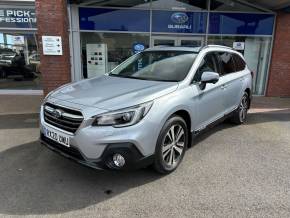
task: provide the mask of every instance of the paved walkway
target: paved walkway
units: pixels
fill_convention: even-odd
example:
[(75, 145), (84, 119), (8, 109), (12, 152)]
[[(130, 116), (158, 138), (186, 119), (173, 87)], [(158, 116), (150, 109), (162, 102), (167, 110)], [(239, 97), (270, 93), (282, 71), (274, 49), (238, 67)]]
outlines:
[(39, 107), (43, 98), (42, 96), (35, 95), (31, 96), (23, 95), (0, 95), (0, 115), (3, 114), (21, 114), (38, 113), (39, 109)]

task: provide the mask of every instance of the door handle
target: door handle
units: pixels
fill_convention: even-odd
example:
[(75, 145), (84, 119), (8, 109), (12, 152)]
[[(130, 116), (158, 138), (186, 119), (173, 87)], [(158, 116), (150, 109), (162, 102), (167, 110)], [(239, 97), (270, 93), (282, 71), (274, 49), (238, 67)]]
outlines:
[(227, 85), (223, 85), (222, 84), (221, 89), (225, 89), (229, 86)]

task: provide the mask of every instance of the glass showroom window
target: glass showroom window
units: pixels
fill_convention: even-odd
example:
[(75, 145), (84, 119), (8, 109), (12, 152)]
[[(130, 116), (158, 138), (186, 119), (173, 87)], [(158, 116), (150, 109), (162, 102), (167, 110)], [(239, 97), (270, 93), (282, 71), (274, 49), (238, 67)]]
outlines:
[(90, 77), (101, 75), (112, 70), (114, 68), (119, 64), (135, 53), (139, 50), (143, 50), (149, 47), (149, 34), (133, 33), (101, 33), (83, 32), (81, 34), (82, 60), (83, 78), (92, 78)]
[(210, 6), (211, 8), (211, 10), (218, 11), (230, 11), (228, 12), (236, 11), (253, 12), (261, 12), (261, 10), (257, 8), (251, 7), (253, 6), (248, 6), (248, 5), (241, 2), (240, 2), (233, 0), (211, 0)]
[(101, 1), (95, 1), (79, 0), (80, 5), (83, 6), (89, 6), (108, 7), (112, 7), (135, 8), (149, 8), (150, 6), (150, 0), (121, 0), (107, 1), (109, 0)]
[(218, 44), (233, 47), (234, 42), (240, 42), (244, 43), (244, 48), (240, 48), (240, 51), (244, 56), (249, 67), (254, 73), (254, 85), (253, 89), (255, 94), (260, 95), (264, 95), (266, 82), (267, 78), (268, 64), (269, 64), (271, 41), (271, 37), (252, 37), (246, 36), (248, 37), (238, 36), (210, 36), (209, 39), (209, 44)]
[(174, 10), (206, 10), (207, 8), (207, 1), (205, 0), (177, 0), (179, 1), (173, 0), (152, 0), (152, 8), (155, 9)]
[(38, 50), (36, 35), (34, 34), (8, 33), (0, 32), (0, 89), (41, 89), (41, 75), (39, 65), (40, 67), (40, 60)]

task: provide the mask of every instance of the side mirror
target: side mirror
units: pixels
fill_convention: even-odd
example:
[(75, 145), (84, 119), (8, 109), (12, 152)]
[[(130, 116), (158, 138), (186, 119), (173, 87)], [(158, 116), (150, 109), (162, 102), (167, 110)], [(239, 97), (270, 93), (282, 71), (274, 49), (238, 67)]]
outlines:
[(219, 78), (219, 74), (214, 72), (210, 72), (206, 71), (205, 73), (204, 71), (201, 77), (201, 82), (200, 86), (202, 90), (203, 89), (205, 88), (207, 83), (211, 83), (214, 84), (218, 82)]
[(216, 84), (214, 83), (218, 82), (219, 78), (219, 74), (214, 72), (203, 72), (202, 76), (201, 77), (201, 82), (204, 83), (211, 83)]

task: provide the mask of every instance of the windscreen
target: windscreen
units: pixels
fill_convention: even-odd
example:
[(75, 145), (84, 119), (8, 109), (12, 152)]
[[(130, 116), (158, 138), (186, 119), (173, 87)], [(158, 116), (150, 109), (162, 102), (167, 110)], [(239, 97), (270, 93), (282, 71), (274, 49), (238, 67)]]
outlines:
[(109, 75), (112, 76), (140, 79), (146, 80), (175, 82), (182, 81), (187, 75), (197, 55), (196, 53), (185, 51), (146, 51), (135, 55), (130, 58), (114, 69)]

